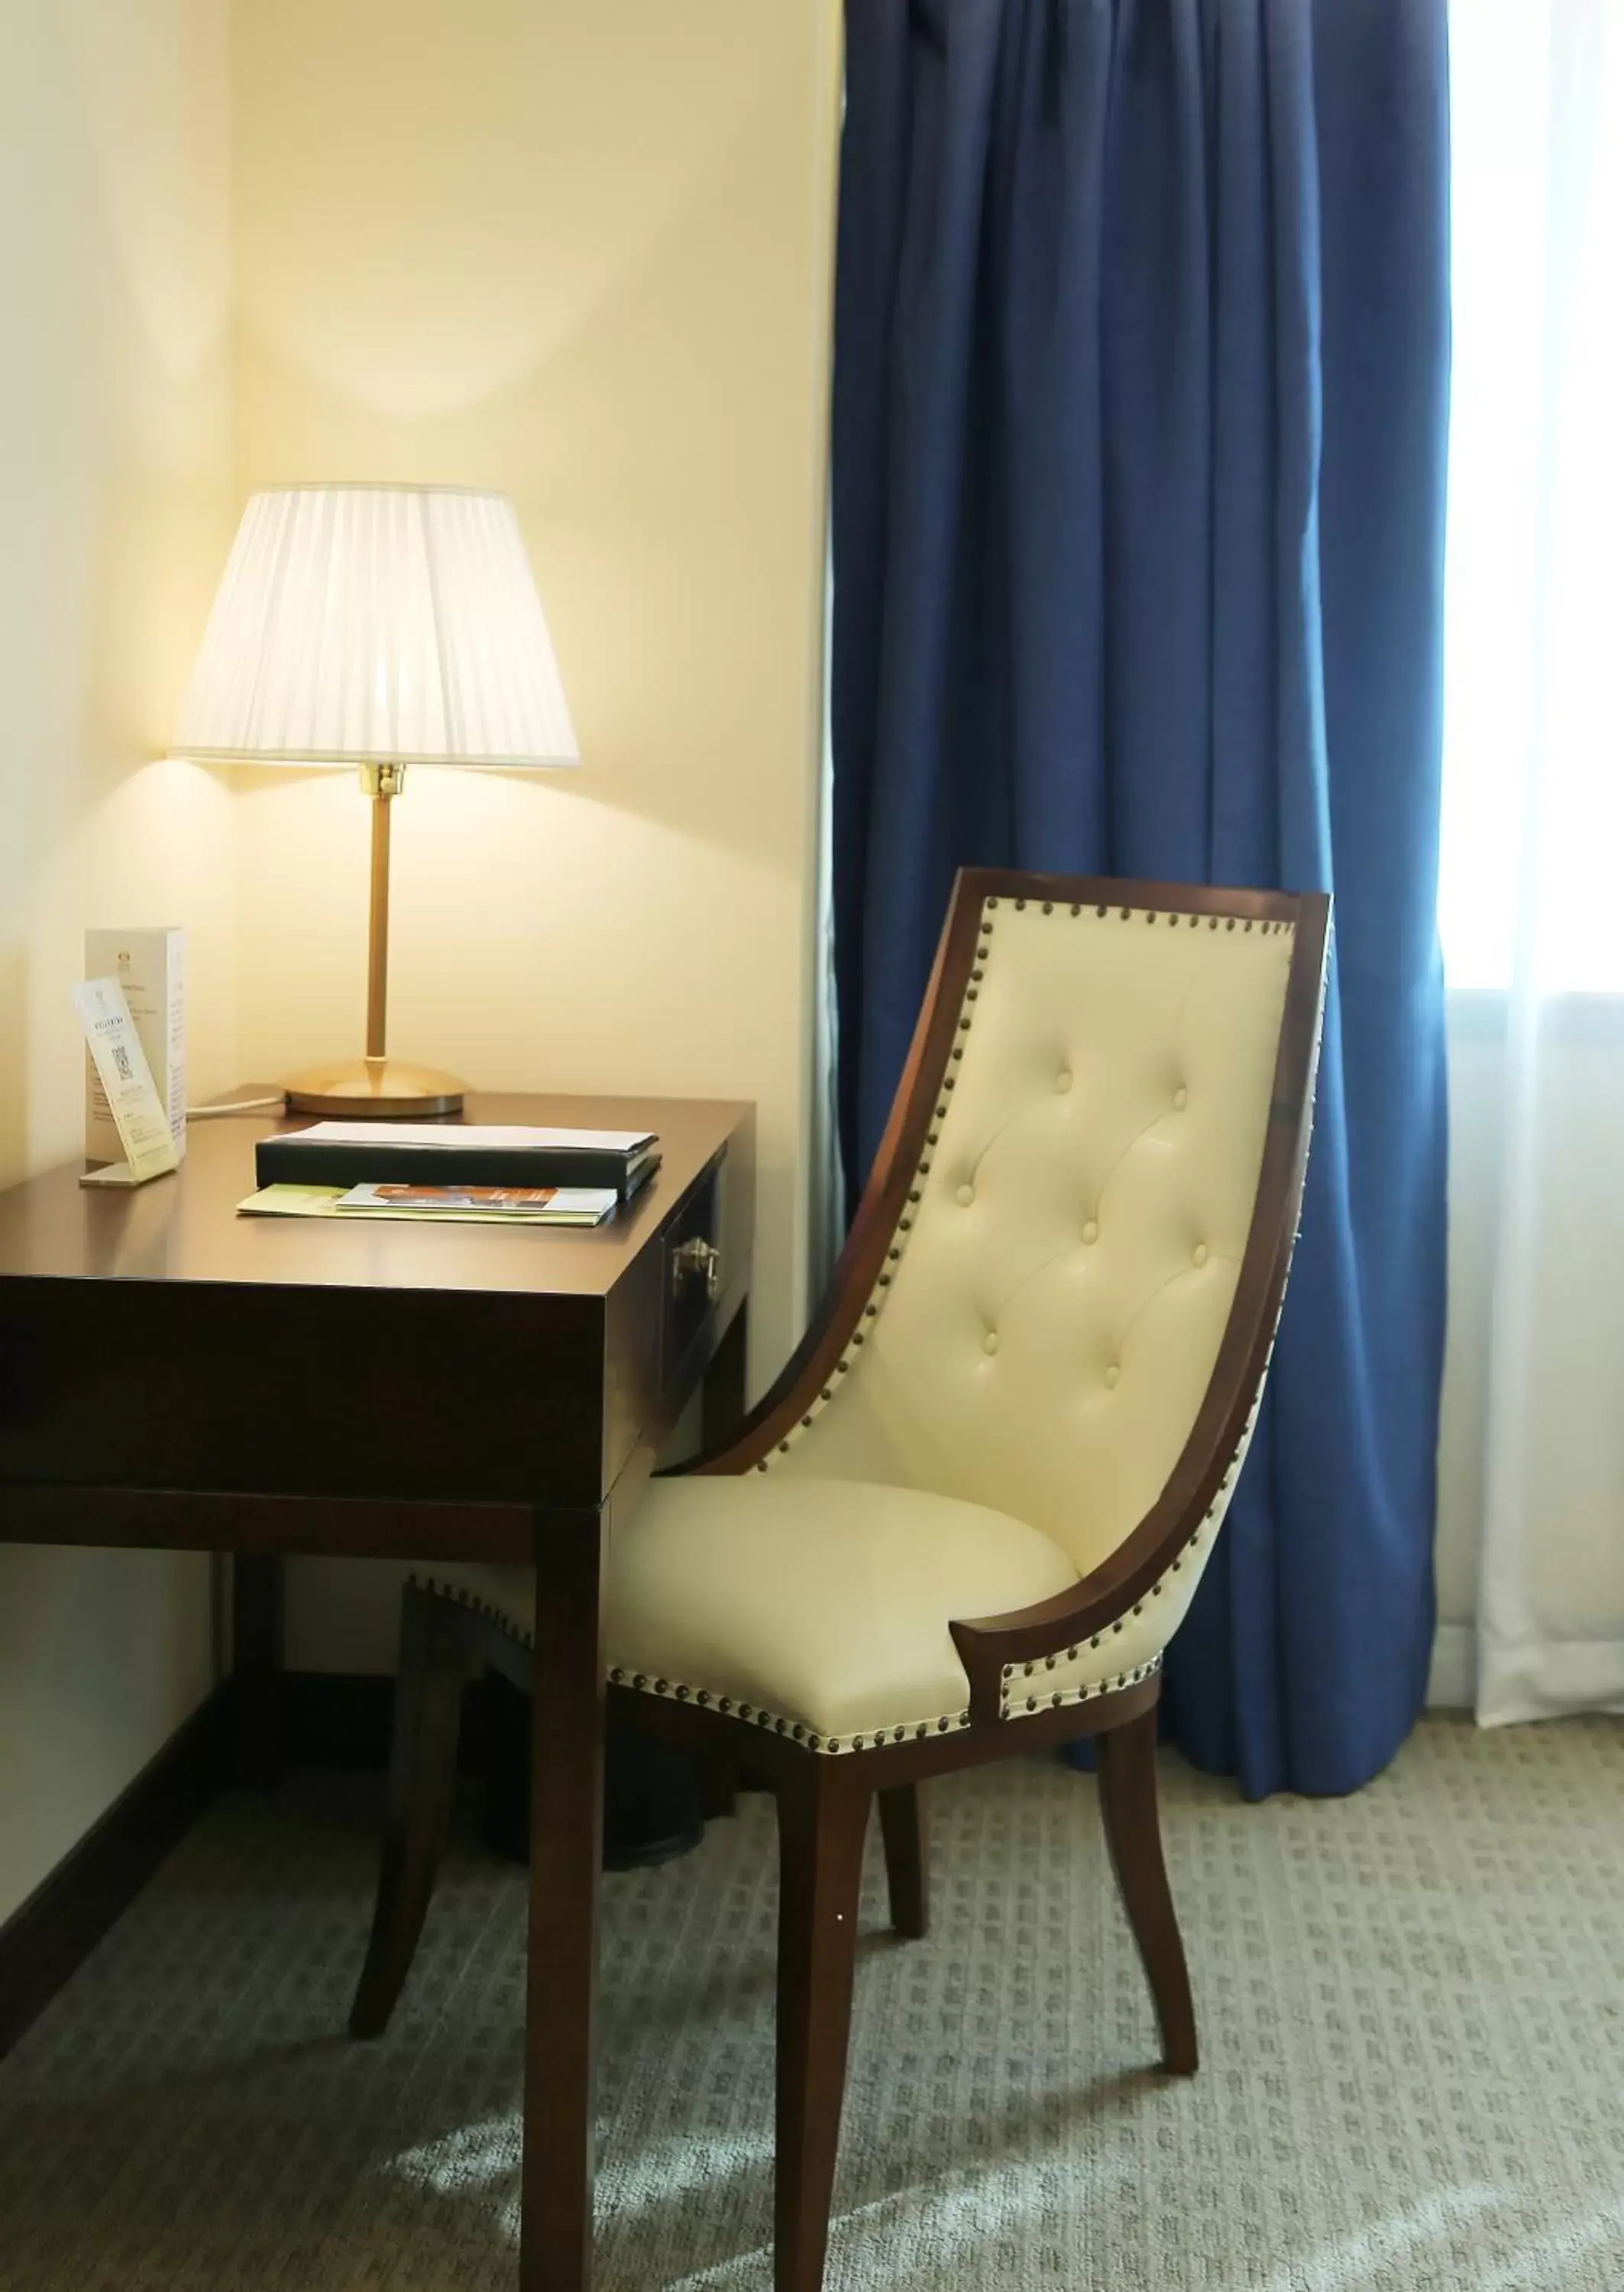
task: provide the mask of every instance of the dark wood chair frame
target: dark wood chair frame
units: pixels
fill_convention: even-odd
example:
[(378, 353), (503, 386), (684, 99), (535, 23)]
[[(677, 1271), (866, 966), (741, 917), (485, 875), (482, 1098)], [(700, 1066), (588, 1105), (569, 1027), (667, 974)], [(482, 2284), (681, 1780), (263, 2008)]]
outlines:
[[(935, 1775), (1089, 1736), (1097, 1737), (1099, 1802), (1114, 1874), (1155, 2006), (1166, 2070), (1187, 2076), (1198, 2067), (1196, 2030), (1186, 1961), (1163, 1858), (1156, 1797), (1155, 1741), (1161, 1671), (1085, 1701), (1002, 1716), (1004, 1667), (1040, 1662), (1097, 1636), (1130, 1614), (1201, 1527), (1233, 1466), (1266, 1368), (1297, 1230), (1308, 1146), (1330, 924), (1329, 897), (967, 869), (960, 875), (893, 1113), (822, 1310), (776, 1383), (726, 1444), (682, 1468), (690, 1473), (738, 1473), (757, 1467), (832, 1384), (913, 1198), (915, 1176), (944, 1110), (943, 1089), (964, 996), (980, 977), (984, 901), (1143, 914), (1146, 929), (1296, 930), (1258, 1184), (1234, 1296), (1205, 1398), (1161, 1496), (1122, 1545), (1074, 1588), (1019, 1611), (950, 1625), (970, 1686), (968, 1726), (833, 1755), (810, 1752), (777, 1722), (611, 1685), (610, 1707), (647, 1731), (692, 1748), (721, 1777), (743, 1764), (776, 1795), (782, 1884), (778, 1954), (776, 2266), (776, 2292), (819, 2292), (823, 2273), (845, 2078), (864, 1844), (872, 1801), (879, 1798), (894, 1930), (912, 1937), (927, 1930), (927, 1868), (917, 1787)], [(419, 1589), (406, 1594), (386, 1848), (374, 1933), (350, 2024), (359, 2038), (381, 2033), (402, 1987), (421, 1932), (452, 1802), (461, 1691), (474, 1670), (488, 1662), (527, 1688), (547, 1651), (530, 1650), (479, 1611)]]

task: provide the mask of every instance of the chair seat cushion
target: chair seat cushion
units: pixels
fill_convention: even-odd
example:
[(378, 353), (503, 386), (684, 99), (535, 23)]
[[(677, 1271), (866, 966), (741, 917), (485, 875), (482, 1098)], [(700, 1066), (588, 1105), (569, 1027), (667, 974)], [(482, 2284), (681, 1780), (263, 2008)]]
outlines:
[[(652, 1483), (609, 1549), (606, 1602), (606, 1648), (611, 1679), (650, 1691), (727, 1706), (830, 1751), (963, 1723), (969, 1691), (947, 1626), (1044, 1601), (1078, 1582), (1071, 1560), (1049, 1537), (1018, 1520), (979, 1505), (902, 1488), (796, 1475), (756, 1474), (737, 1478), (696, 1476)], [(489, 1609), (522, 1637), (530, 1636), (534, 1578), (528, 1570), (467, 1566), (433, 1570), (434, 1583)]]

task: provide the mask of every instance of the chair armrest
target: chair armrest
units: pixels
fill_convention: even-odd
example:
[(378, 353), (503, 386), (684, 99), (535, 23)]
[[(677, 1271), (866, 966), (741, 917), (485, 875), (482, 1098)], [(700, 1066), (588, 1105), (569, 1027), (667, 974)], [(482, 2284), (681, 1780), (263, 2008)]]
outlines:
[(993, 1616), (951, 1621), (949, 1628), (969, 1683), (971, 1722), (995, 1721), (1001, 1715), (1005, 1669), (1076, 1651), (1131, 1612), (1176, 1561), (1206, 1519), (1208, 1507), (1170, 1506), (1164, 1497), (1117, 1550), (1073, 1587), (1026, 1608)]

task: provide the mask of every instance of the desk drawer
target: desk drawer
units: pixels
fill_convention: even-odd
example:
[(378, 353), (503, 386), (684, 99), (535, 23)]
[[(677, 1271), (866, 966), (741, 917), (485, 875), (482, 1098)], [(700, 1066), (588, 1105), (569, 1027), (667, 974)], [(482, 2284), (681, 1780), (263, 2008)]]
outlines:
[(663, 1239), (662, 1385), (670, 1390), (687, 1353), (703, 1329), (724, 1290), (729, 1269), (722, 1263), (720, 1222), (721, 1165), (702, 1179), (667, 1230)]

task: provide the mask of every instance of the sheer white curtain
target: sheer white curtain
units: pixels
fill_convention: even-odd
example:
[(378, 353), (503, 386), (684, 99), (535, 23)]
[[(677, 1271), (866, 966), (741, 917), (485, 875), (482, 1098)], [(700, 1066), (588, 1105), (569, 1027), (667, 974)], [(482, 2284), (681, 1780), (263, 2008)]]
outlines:
[(1491, 1261), (1479, 1289), (1490, 1296), (1476, 1622), (1478, 1718), (1490, 1724), (1581, 1708), (1624, 1709), (1624, 0), (1457, 0), (1452, 12), (1454, 346), (1442, 924), (1458, 1035), (1494, 1034), (1498, 1165)]

